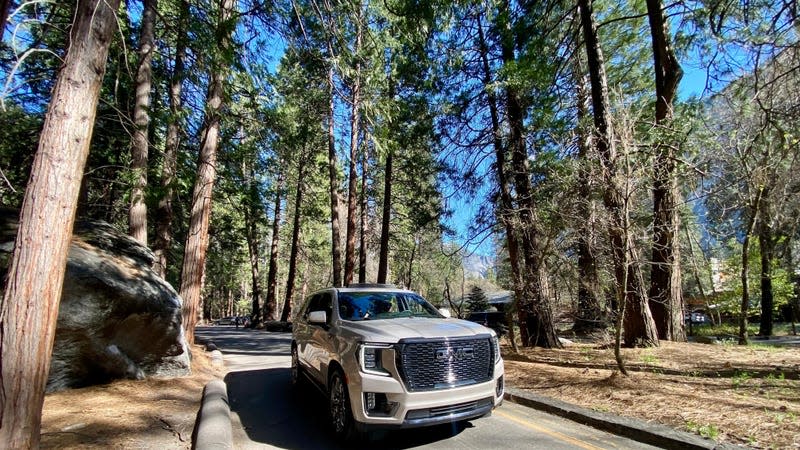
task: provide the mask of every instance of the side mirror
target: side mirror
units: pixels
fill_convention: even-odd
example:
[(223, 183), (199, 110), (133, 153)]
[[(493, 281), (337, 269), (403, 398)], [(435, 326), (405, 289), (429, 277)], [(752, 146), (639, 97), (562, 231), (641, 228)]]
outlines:
[(441, 314), (446, 318), (452, 318), (450, 310), (446, 308), (441, 308), (438, 310), (440, 314)]
[(311, 311), (308, 316), (308, 321), (313, 324), (327, 324), (327, 316), (326, 311)]

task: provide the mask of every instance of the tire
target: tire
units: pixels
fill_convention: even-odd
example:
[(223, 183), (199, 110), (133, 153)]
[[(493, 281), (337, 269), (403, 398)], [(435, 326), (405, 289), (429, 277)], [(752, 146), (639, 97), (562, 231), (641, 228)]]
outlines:
[(298, 387), (302, 383), (302, 379), (304, 375), (298, 359), (297, 347), (294, 344), (291, 349), (291, 383), (292, 387)]
[(330, 422), (333, 433), (338, 441), (344, 443), (350, 443), (357, 440), (358, 434), (355, 426), (350, 403), (348, 390), (343, 375), (340, 370), (335, 370), (330, 378), (329, 387), (329, 406)]

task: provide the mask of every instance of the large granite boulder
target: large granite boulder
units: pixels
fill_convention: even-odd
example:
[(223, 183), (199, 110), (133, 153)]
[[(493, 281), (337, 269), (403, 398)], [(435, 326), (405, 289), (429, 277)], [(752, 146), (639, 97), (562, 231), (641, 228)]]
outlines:
[[(151, 251), (130, 237), (119, 232), (108, 223), (93, 221), (76, 223), (68, 260), (58, 319), (52, 359), (47, 387), (48, 391), (98, 384), (121, 378), (141, 379), (147, 376), (168, 377), (189, 374), (190, 357), (181, 322), (181, 299), (172, 286), (151, 270), (154, 257)], [(3, 273), (7, 268), (17, 226), (18, 211), (2, 210), (0, 214), (0, 253)]]

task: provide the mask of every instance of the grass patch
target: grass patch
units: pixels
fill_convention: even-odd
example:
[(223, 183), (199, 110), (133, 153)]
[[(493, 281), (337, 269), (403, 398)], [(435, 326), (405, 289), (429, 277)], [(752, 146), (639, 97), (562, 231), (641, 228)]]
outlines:
[(693, 421), (687, 421), (686, 428), (691, 432), (698, 434), (703, 437), (709, 439), (716, 441), (719, 435), (719, 431), (718, 427), (712, 424), (700, 424)]
[(750, 379), (753, 378), (751, 374), (745, 371), (737, 371), (731, 378), (731, 382), (734, 389), (738, 389), (745, 386)]
[(641, 355), (641, 360), (646, 364), (657, 364), (659, 363), (659, 359), (654, 355), (648, 352), (646, 352)]
[[(692, 329), (694, 336), (721, 337), (730, 336), (739, 336), (739, 327), (738, 323), (723, 323), (718, 325), (694, 325)], [(791, 323), (780, 322), (773, 325), (773, 336), (785, 336), (790, 335), (792, 330)], [(759, 333), (760, 323), (748, 323), (748, 337), (751, 338)]]

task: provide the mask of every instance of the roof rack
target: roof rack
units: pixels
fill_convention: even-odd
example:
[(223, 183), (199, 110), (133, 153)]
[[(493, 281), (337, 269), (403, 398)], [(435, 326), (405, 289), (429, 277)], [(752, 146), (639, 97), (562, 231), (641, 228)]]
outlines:
[(398, 287), (393, 284), (383, 283), (352, 283), (346, 286), (348, 288), (385, 288), (394, 289)]

